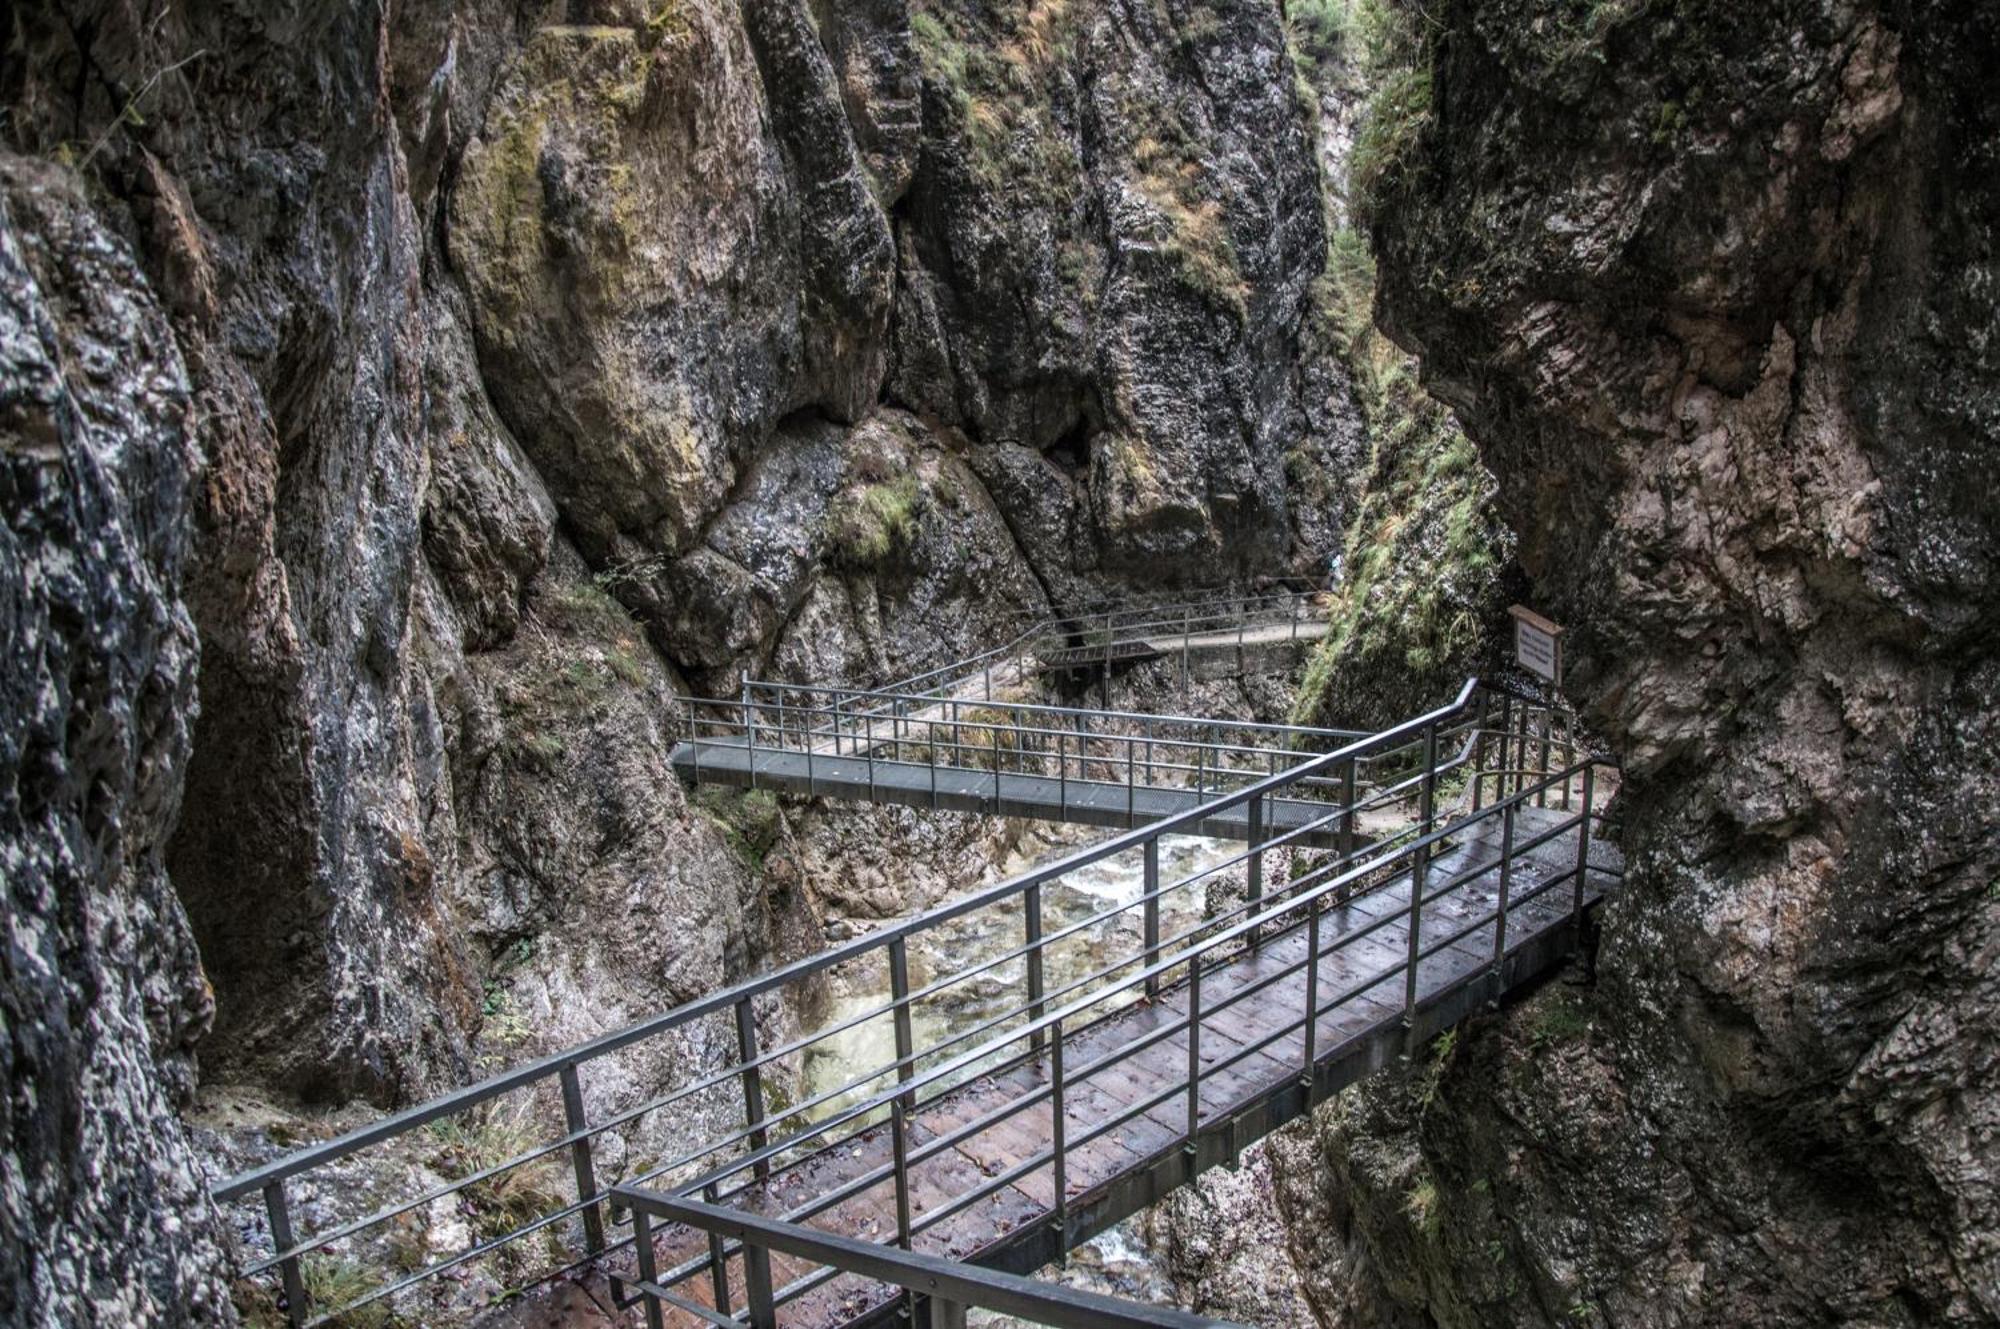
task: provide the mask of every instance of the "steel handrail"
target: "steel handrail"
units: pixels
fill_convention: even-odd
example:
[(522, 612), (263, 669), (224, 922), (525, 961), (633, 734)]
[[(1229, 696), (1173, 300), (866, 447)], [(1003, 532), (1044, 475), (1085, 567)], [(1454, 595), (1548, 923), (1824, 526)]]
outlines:
[[(1025, 896), (1038, 886), (1092, 864), (1194, 826), (1214, 814), (1318, 779), (1323, 773), (1401, 753), (1413, 746), (1413, 735), (1428, 734), (1428, 751), (1435, 753), (1439, 731), (1461, 732), (1451, 718), (1462, 713), (1478, 687), (1478, 680), (1468, 680), (1451, 703), (1377, 734), (1362, 736), (1332, 752), (1314, 755), (1287, 769), (1262, 775), (1248, 786), (1224, 793), (1171, 817), (1129, 831), (961, 899), (948, 902), (909, 919), (650, 1018), (502, 1074), (295, 1154), (228, 1180), (214, 1190), (218, 1201), (237, 1199), (425, 1123), (468, 1110), (505, 1093), (563, 1074), (573, 1079), (575, 1068), (640, 1040), (730, 1009), (744, 1010), (755, 997), (930, 930), (957, 917), (1016, 896)], [(1144, 950), (1071, 980), (1056, 990), (984, 1022), (982, 1026), (911, 1053), (864, 1074), (841, 1089), (818, 1096), (822, 1100), (900, 1072), (906, 1063), (917, 1073), (834, 1117), (755, 1150), (734, 1165), (709, 1175), (725, 1179), (770, 1158), (797, 1149), (802, 1141), (822, 1136), (898, 1100), (914, 1101), (916, 1094), (1006, 1048), (1136, 990), (1148, 980), (1190, 963), (1197, 965), (1249, 931), (1314, 906), (1330, 892), (1349, 887), (1368, 874), (1437, 842), (1455, 829), (1495, 815), (1498, 810), (1544, 794), (1560, 780), (1567, 796), (1569, 779), (1593, 762), (1576, 763), (1558, 776), (1546, 775), (1533, 789), (1523, 789), (1409, 844), (1400, 844), (1387, 853), (1375, 853), (1359, 865), (1306, 891), (1298, 882), (1283, 883), (1271, 896), (1252, 899), (1216, 918), (1205, 919), (1172, 938), (1150, 941), (1154, 956), (1173, 951), (1170, 957), (1066, 1004), (1019, 1029), (939, 1065), (919, 1070), (915, 1063), (980, 1032), (1057, 1002), (1065, 995), (1139, 964), (1148, 952)], [(915, 1001), (1018, 958), (1044, 949), (1101, 921), (1129, 913), (1162, 896), (1189, 888), (1199, 880), (1286, 842), (1286, 836), (1262, 839), (1223, 865), (1210, 865), (1132, 900), (1109, 907), (995, 959), (952, 974), (865, 1012), (719, 1071), (607, 1120), (577, 1129), (551, 1143), (432, 1190), (424, 1198), (389, 1207), (368, 1218), (343, 1224), (300, 1242), (277, 1242), (281, 1249), (250, 1271), (262, 1273), (292, 1257), (316, 1250), (431, 1199), (468, 1188), (486, 1179), (617, 1127), (661, 1105), (721, 1085), (755, 1067), (767, 1065), (861, 1023), (910, 1008)], [(364, 1300), (373, 1301), (547, 1224), (584, 1211), (590, 1217), (606, 1193), (599, 1187), (573, 1205), (494, 1242), (484, 1243), (431, 1269), (415, 1274)], [(680, 1164), (690, 1164), (799, 1115), (808, 1105), (798, 1105), (766, 1121), (760, 1119), (745, 1129), (685, 1157)], [(1439, 775), (1468, 759), (1463, 753), (1441, 762), (1432, 756), (1429, 764), (1392, 788), (1410, 788), (1427, 781), (1434, 787)], [(1352, 816), (1363, 806), (1384, 796), (1379, 793), (1333, 808), (1321, 823)], [(1466, 751), (1475, 754), (1491, 732), (1474, 720), (1463, 728), (1467, 735)], [(1534, 738), (1546, 749), (1561, 747), (1575, 751), (1574, 742), (1558, 738), (1546, 727)], [(1256, 905), (1268, 906), (1223, 933), (1214, 932), (1217, 925)], [(1091, 734), (1090, 739), (1115, 745), (1147, 741), (1143, 736)], [(1151, 741), (1159, 746), (1202, 745), (1185, 740), (1159, 737), (1156, 731)], [(1174, 952), (1175, 944), (1204, 932), (1211, 934), (1199, 943)], [(1313, 871), (1316, 878), (1354, 857), (1350, 855)], [(1204, 728), (1227, 729), (1231, 722), (1195, 721)], [(595, 1247), (579, 1264), (605, 1252)], [(1097, 757), (1099, 763), (1117, 765), (1116, 758)], [(1384, 973), (1369, 980), (1372, 987), (1390, 975)], [(937, 723), (926, 718), (910, 720), (913, 724)], [(1502, 731), (1502, 737), (1526, 740)], [(1410, 907), (1421, 907), (1426, 894)], [(991, 1066), (973, 1073), (992, 1073)], [(1074, 731), (1042, 731), (1069, 735)]]

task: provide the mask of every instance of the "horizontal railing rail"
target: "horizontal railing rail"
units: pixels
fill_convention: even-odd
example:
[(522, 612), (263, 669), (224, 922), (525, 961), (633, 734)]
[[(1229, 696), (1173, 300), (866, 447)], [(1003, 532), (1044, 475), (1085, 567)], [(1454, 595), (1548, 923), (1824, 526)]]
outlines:
[[(1568, 834), (1587, 850), (1597, 761), (1559, 718), (1506, 697), (1496, 700), (1470, 679), (1449, 705), (1317, 755), (1293, 753), (1276, 773), (1245, 772), (1242, 785), (1179, 812), (611, 1033), (261, 1165), (214, 1187), (220, 1203), (263, 1202), (268, 1240), (244, 1272), (278, 1277), (294, 1324), (317, 1323), (407, 1291), (543, 1233), (565, 1253), (520, 1280), (525, 1284), (622, 1259), (616, 1278), (631, 1281), (632, 1237), (612, 1231), (623, 1220), (597, 1175), (605, 1137), (701, 1116), (736, 1098), (738, 1127), (683, 1140), (668, 1156), (635, 1161), (623, 1145), (620, 1184), (738, 1196), (774, 1172), (828, 1159), (953, 1093), (961, 1083), (1061, 1055), (1062, 1043), (1170, 990), (1193, 994), (1208, 975), (1288, 928), (1306, 926), (1319, 953), (1319, 920), (1332, 900), (1359, 901), (1383, 915), (1329, 944), (1329, 954), (1395, 926), (1393, 911), (1365, 903), (1475, 825), (1512, 825), (1521, 807), (1581, 804), (1581, 811), (1525, 841), (1528, 853)], [(559, 1122), (558, 1129), (469, 1155), (459, 1174), (351, 1214), (316, 1205), (316, 1231), (293, 1231), (293, 1195), (363, 1149), (405, 1147), (426, 1127), (479, 1128), (504, 1102)], [(485, 1213), (489, 1191), (525, 1174), (542, 1174), (537, 1207), (481, 1223), (478, 1242), (402, 1272), (337, 1305), (308, 1304), (312, 1260), (362, 1258), (405, 1215), (453, 1198)], [(629, 1094), (617, 1054), (684, 1030), (697, 1054), (682, 1082), (649, 1094)], [(1295, 863), (1292, 879), (1271, 879), (1268, 856), (1302, 852), (1310, 835), (1351, 825), (1366, 800), (1404, 800), (1408, 823)], [(1234, 810), (1262, 828), (1219, 861), (1167, 874), (1161, 844)], [(887, 971), (888, 996), (795, 1031), (783, 1024), (814, 984)], [(844, 1035), (893, 1024), (894, 1056), (858, 1063), (800, 1093), (802, 1068)], [(977, 916), (1013, 938), (945, 968), (914, 974), (911, 951)], [(1115, 859), (1137, 870), (1139, 893), (1050, 918), (1051, 894)], [(908, 1202), (908, 1158), (932, 1158), (938, 1142), (903, 1142), (904, 1168), (875, 1168), (814, 1198), (807, 1218), (889, 1179)], [(1313, 788), (1339, 790), (1296, 825), (1270, 825), (1268, 809)], [(917, 1015), (989, 988), (966, 1012), (917, 1040)], [(664, 1287), (715, 1270), (704, 1253), (660, 1274)], [(944, 1220), (936, 1211), (911, 1220), (902, 1245)], [(1174, 1036), (1171, 1028), (1131, 1040), (1124, 1056)], [(1435, 893), (1418, 882), (1407, 908), (1418, 912)], [(1211, 894), (1222, 881), (1240, 882), (1240, 899)], [(773, 1291), (780, 1304), (811, 1289), (795, 1286)], [(1421, 944), (1407, 962), (1412, 976), (1429, 953)], [(1584, 849), (1572, 874), (1582, 900)], [(1182, 1035), (1203, 1028), (1198, 1010)], [(1104, 1136), (1099, 1122), (1079, 1144)]]
[(1153, 1306), (838, 1235), (656, 1191), (620, 1186), (611, 1195), (635, 1215), (635, 1238), (641, 1272), (633, 1285), (645, 1301), (650, 1329), (663, 1329), (662, 1303), (708, 1318), (708, 1311), (655, 1282), (650, 1220), (684, 1224), (725, 1240), (724, 1255), (742, 1252), (750, 1329), (777, 1329), (770, 1256), (774, 1250), (900, 1288), (925, 1299), (930, 1329), (963, 1329), (968, 1307), (996, 1311), (1056, 1329), (1235, 1329), (1230, 1323), (1167, 1307)]
[(913, 675), (885, 683), (872, 690), (884, 693), (918, 693), (938, 691), (945, 683), (990, 674), (991, 666), (1011, 659), (1025, 663), (1040, 650), (1089, 645), (1103, 647), (1143, 640), (1147, 635), (1174, 633), (1182, 637), (1281, 622), (1303, 623), (1314, 617), (1318, 597), (1312, 590), (1295, 589), (1258, 595), (1242, 592), (1165, 602), (1123, 601), (1053, 613), (1035, 620), (998, 645), (980, 653)]

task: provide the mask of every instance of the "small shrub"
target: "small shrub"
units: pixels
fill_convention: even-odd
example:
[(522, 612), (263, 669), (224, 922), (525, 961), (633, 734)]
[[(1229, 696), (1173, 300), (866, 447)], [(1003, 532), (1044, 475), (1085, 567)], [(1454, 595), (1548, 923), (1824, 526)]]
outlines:
[[(301, 1262), (301, 1277), (310, 1307), (317, 1314), (339, 1307), (375, 1292), (385, 1284), (374, 1273), (355, 1261), (340, 1257), (318, 1255), (304, 1257)], [(326, 1322), (335, 1329), (390, 1329), (399, 1322), (386, 1298), (341, 1314)]]
[(1400, 69), (1386, 75), (1371, 96), (1348, 160), (1348, 196), (1350, 211), (1364, 226), (1371, 220), (1380, 189), (1400, 172), (1403, 160), (1430, 122), (1432, 110), (1432, 88), (1429, 68), (1425, 66)]
[(1533, 1016), (1528, 1029), (1528, 1037), (1532, 1046), (1538, 1049), (1578, 1039), (1589, 1030), (1590, 1020), (1580, 1001), (1565, 992), (1556, 992), (1544, 1000)]
[(907, 473), (891, 481), (868, 484), (857, 490), (845, 490), (828, 512), (830, 541), (835, 560), (854, 569), (874, 568), (914, 538), (921, 489), (915, 474)]
[(1406, 1210), (1419, 1229), (1427, 1236), (1435, 1237), (1442, 1226), (1442, 1209), (1436, 1184), (1430, 1177), (1426, 1176), (1419, 1179), (1412, 1187), (1406, 1198)]
[[(561, 1155), (548, 1155), (514, 1166), (465, 1188), (459, 1194), (482, 1241), (500, 1237), (566, 1205), (570, 1198), (562, 1176), (553, 1160)], [(441, 1146), (436, 1165), (458, 1176), (471, 1175), (496, 1166), (545, 1142), (548, 1133), (538, 1133), (532, 1125), (533, 1104), (525, 1100), (512, 1106), (495, 1103), (474, 1119), (432, 1124), (431, 1133)]]

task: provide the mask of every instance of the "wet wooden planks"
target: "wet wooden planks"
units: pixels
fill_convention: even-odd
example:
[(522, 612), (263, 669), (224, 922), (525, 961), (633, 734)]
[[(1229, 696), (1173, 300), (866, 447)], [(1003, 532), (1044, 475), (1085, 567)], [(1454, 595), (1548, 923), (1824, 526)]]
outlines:
[[(1056, 1212), (1051, 1057), (1011, 1063), (916, 1106), (909, 1123), (911, 1216), (915, 1248), (960, 1258), (988, 1258), (1024, 1240), (1080, 1240), (1080, 1230), (1050, 1238)], [(1111, 1010), (1064, 1034), (1064, 1199), (1071, 1212), (1090, 1205), (1094, 1230), (1144, 1203), (1131, 1179), (1176, 1160), (1188, 1141), (1187, 1015), (1192, 995), (1185, 981), (1148, 1000)], [(1303, 1022), (1307, 929), (1294, 924), (1202, 975), (1197, 1051), (1203, 1071), (1192, 1104), (1197, 1131), (1228, 1130), (1229, 1149), (1240, 1147), (1235, 1125), (1277, 1096), (1296, 1094), (1306, 1068)], [(1380, 1048), (1357, 1061), (1353, 1049), (1404, 1041), (1409, 875), (1322, 912), (1315, 1050), (1321, 1067), (1350, 1067), (1345, 1084), (1382, 1059)], [(1439, 948), (1418, 967), (1420, 1003), (1497, 973), (1492, 918), (1497, 896), (1497, 834), (1480, 833), (1438, 855), (1429, 865), (1419, 944)], [(898, 1235), (891, 1132), (881, 1124), (818, 1156), (784, 1168), (726, 1198), (756, 1212), (784, 1218), (878, 1170), (886, 1175), (802, 1221), (828, 1231), (888, 1242)], [(1521, 858), (1512, 875), (1506, 958), (1559, 956), (1574, 913), (1572, 832)], [(842, 1275), (810, 1290), (782, 1309), (783, 1325), (831, 1329), (875, 1316), (891, 1301), (883, 1288)], [(706, 1237), (671, 1228), (657, 1242), (663, 1270), (706, 1251)], [(711, 1275), (705, 1269), (674, 1287), (691, 1302), (712, 1306)], [(774, 1282), (781, 1288), (818, 1272), (786, 1257), (773, 1257)], [(1523, 811), (1520, 840), (1561, 821), (1560, 814)], [(729, 1261), (732, 1301), (743, 1304), (741, 1257)], [(1615, 867), (1615, 855), (1601, 848), (1591, 855), (1594, 867)], [(1600, 896), (1607, 878), (1591, 875), (1585, 900)], [(698, 1324), (695, 1316), (670, 1310), (669, 1324)], [(982, 1187), (993, 1192), (965, 1204)]]

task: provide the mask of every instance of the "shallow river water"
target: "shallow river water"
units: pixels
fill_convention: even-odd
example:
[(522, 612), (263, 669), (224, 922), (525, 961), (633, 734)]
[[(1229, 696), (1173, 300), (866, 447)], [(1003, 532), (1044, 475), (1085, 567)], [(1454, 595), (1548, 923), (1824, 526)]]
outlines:
[[(1113, 1227), (1073, 1253), (1062, 1280), (1154, 1303), (1173, 1300), (1173, 1281), (1144, 1238), (1143, 1214)], [(1025, 926), (1018, 903), (1008, 908), (979, 910), (913, 938), (909, 951), (912, 989), (1021, 947)], [(1025, 987), (1023, 961), (1018, 957), (912, 1005), (914, 1045), (928, 1047), (1019, 1007)], [(1161, 881), (1168, 884), (1205, 871), (1213, 874), (1161, 898), (1161, 933), (1168, 939), (1202, 921), (1209, 891), (1241, 878), (1241, 868), (1225, 868), (1244, 851), (1239, 843), (1194, 837), (1167, 837), (1161, 845)], [(1135, 905), (1144, 895), (1143, 861), (1139, 854), (1124, 854), (1069, 873), (1044, 887), (1045, 936), (1119, 905)], [(1136, 906), (1096, 922), (1046, 948), (1045, 985), (1050, 993), (1142, 948), (1142, 912)], [(883, 1014), (823, 1040), (809, 1052), (804, 1068), (806, 1098), (841, 1090), (860, 1070), (895, 1060), (894, 1023)], [(822, 1027), (835, 1025), (888, 1003), (892, 992), (886, 966), (878, 965), (847, 976)], [(1039, 830), (1002, 867), (1002, 876), (1012, 876), (1071, 854), (1090, 841), (1092, 833), (1074, 828)], [(888, 1086), (886, 1078), (847, 1088), (813, 1111), (821, 1119)], [(1123, 993), (1110, 996), (1094, 1015), (1134, 999)], [(976, 1037), (945, 1053), (948, 1057), (983, 1040)], [(1006, 1326), (1014, 1322), (994, 1316), (974, 1321)]]

